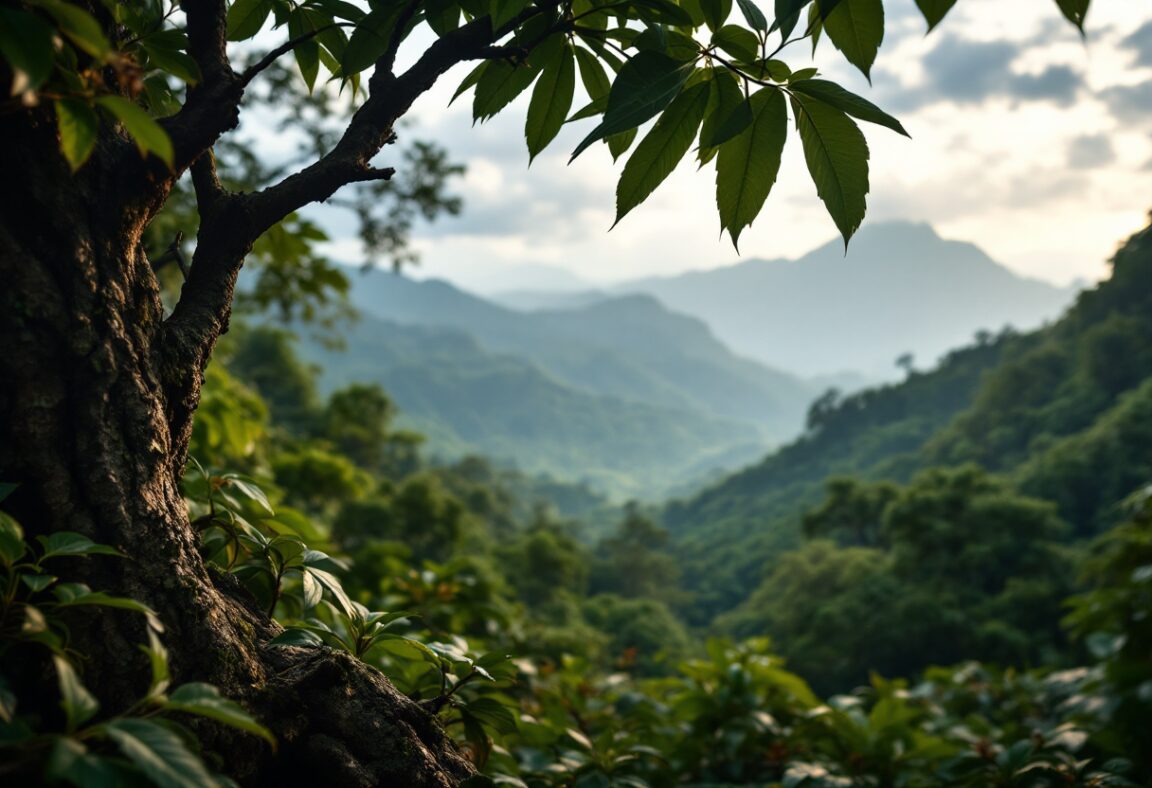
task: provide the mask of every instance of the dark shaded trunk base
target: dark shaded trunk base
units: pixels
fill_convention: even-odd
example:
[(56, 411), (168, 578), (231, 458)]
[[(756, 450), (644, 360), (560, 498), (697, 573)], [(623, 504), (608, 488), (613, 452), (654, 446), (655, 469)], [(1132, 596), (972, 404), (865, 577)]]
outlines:
[(275, 673), (252, 706), (263, 719), (273, 720), (283, 743), (275, 759), (264, 766), (251, 784), (361, 786), (454, 786), (473, 772), (432, 716), (400, 693), (379, 673), (341, 652), (272, 648), (264, 651)]

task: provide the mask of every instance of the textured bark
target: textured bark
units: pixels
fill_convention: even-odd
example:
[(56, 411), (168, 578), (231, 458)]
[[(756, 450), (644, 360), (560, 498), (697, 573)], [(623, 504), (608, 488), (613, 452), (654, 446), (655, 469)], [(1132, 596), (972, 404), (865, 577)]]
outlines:
[[(185, 346), (164, 317), (157, 281), (139, 242), (144, 228), (163, 202), (173, 178), (163, 167), (142, 161), (129, 141), (107, 130), (90, 162), (74, 177), (59, 153), (51, 111), (38, 110), (0, 117), (0, 288), (0, 479), (21, 485), (5, 503), (31, 536), (62, 530), (77, 531), (122, 550), (129, 558), (97, 557), (73, 560), (66, 573), (98, 589), (135, 598), (154, 608), (167, 628), (165, 637), (175, 681), (209, 681), (249, 707), (277, 734), (280, 744), (275, 753), (257, 739), (198, 722), (198, 731), (220, 767), (247, 784), (295, 784), (303, 774), (332, 785), (454, 785), (472, 770), (434, 720), (394, 689), (380, 673), (341, 654), (263, 647), (278, 627), (250, 604), (232, 577), (212, 577), (201, 560), (178, 486), (203, 369), (218, 334), (224, 329), (235, 275), (252, 239), (241, 236), (202, 239), (199, 265), (210, 251), (220, 255), (212, 298), (223, 303)], [(84, 677), (108, 713), (123, 709), (146, 690), (148, 670), (136, 645), (146, 641), (140, 615), (97, 608), (72, 622), (73, 646), (87, 657)]]
[[(0, 427), (0, 480), (21, 485), (4, 503), (32, 536), (70, 529), (120, 549), (129, 558), (95, 557), (74, 561), (67, 574), (95, 588), (136, 598), (155, 609), (164, 623), (174, 680), (211, 682), (255, 712), (280, 739), (275, 753), (256, 738), (194, 722), (217, 766), (249, 785), (284, 784), (443, 786), (455, 784), (473, 771), (433, 718), (400, 694), (378, 672), (341, 654), (265, 647), (279, 627), (255, 607), (232, 576), (213, 576), (202, 562), (178, 487), (205, 368), (218, 337), (227, 330), (236, 276), (255, 239), (288, 214), (349, 184), (392, 176), (370, 164), (414, 101), (451, 67), (463, 60), (509, 56), (493, 44), (526, 19), (545, 12), (545, 4), (532, 5), (496, 32), (485, 16), (435, 40), (408, 70), (397, 76), (393, 68), (401, 36), (396, 34), (369, 81), (370, 94), (331, 151), (300, 171), (253, 195), (228, 193), (216, 177), (210, 146), (238, 123), (245, 87), (272, 58), (237, 74), (227, 59), (225, 0), (182, 0), (189, 47), (202, 75), (178, 113), (161, 121), (174, 146), (174, 172), (154, 159), (144, 161), (124, 133), (104, 126), (91, 159), (74, 176), (60, 154), (51, 107), (4, 107), (0, 113)], [(109, 609), (75, 621), (73, 646), (89, 656), (84, 677), (110, 713), (121, 710), (146, 690), (147, 665), (136, 646), (146, 637), (140, 617)], [(155, 275), (139, 243), (145, 227), (161, 208), (177, 175), (191, 168), (201, 223), (190, 273), (172, 314), (165, 316)], [(115, 30), (97, 4), (92, 7), (115, 39)], [(417, 3), (409, 3), (402, 18), (416, 14)]]

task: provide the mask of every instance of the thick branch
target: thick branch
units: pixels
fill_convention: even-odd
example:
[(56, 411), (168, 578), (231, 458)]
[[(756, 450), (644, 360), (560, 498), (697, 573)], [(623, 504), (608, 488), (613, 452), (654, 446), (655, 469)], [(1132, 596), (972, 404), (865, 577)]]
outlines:
[(494, 43), (528, 18), (542, 12), (533, 6), (498, 31), (492, 32), (489, 17), (479, 18), (443, 36), (430, 46), (413, 66), (397, 77), (390, 72), (390, 60), (395, 54), (391, 47), (378, 62), (370, 84), (371, 96), (357, 112), (339, 142), (330, 152), (310, 166), (253, 196), (253, 209), (256, 220), (270, 226), (288, 214), (310, 203), (326, 200), (342, 186), (365, 179), (371, 160), (390, 139), (394, 123), (405, 115), (417, 98), (431, 88), (442, 75), (457, 63), (492, 56)]
[[(371, 94), (350, 121), (347, 129), (332, 150), (308, 167), (253, 195), (226, 194), (215, 179), (209, 158), (197, 163), (192, 173), (201, 205), (201, 227), (191, 271), (175, 310), (166, 323), (168, 365), (173, 374), (173, 398), (179, 398), (190, 382), (188, 375), (199, 373), (218, 335), (226, 329), (235, 280), (243, 259), (259, 236), (289, 214), (310, 203), (325, 200), (349, 183), (386, 179), (392, 176), (391, 168), (374, 168), (370, 161), (393, 137), (393, 125), (408, 112), (415, 100), (433, 86), (439, 77), (459, 62), (491, 56), (494, 43), (541, 9), (532, 7), (494, 33), (488, 17), (475, 20), (436, 40), (407, 72), (395, 77), (387, 67), (390, 54), (382, 56), (370, 81)], [(234, 83), (244, 79), (232, 74)]]
[(190, 169), (194, 191), (197, 201), (198, 212), (202, 218), (211, 213), (215, 207), (216, 203), (227, 194), (217, 174), (214, 154), (211, 148), (193, 162)]
[(172, 140), (175, 152), (175, 170), (181, 172), (225, 132), (238, 124), (243, 85), (240, 78), (232, 69), (227, 54), (227, 3), (223, 0), (181, 0), (181, 7), (186, 17), (190, 56), (196, 61), (201, 77), (199, 82), (189, 88), (186, 102), (178, 113), (162, 122)]

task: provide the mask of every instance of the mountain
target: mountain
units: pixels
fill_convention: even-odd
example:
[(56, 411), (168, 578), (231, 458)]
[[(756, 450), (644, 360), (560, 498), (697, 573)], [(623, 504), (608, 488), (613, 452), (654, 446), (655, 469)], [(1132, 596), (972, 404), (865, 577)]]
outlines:
[(493, 293), (487, 296), (488, 299), (502, 306), (519, 311), (534, 311), (581, 308), (610, 298), (611, 294), (605, 291), (593, 289), (568, 290), (519, 287), (520, 288)]
[(868, 224), (853, 238), (846, 256), (838, 239), (794, 260), (749, 260), (723, 268), (629, 282), (612, 289), (618, 293), (644, 293), (656, 296), (667, 308), (700, 318), (736, 353), (796, 374), (813, 375), (854, 371), (873, 377), (893, 378), (895, 358), (909, 352), (924, 366), (930, 366), (943, 352), (968, 342), (978, 330), (997, 331), (1006, 325), (1025, 331), (1056, 317), (1074, 298), (1075, 288), (1059, 288), (1040, 281), (1023, 278), (999, 265), (973, 244), (941, 239), (929, 225), (902, 222)]
[(648, 295), (633, 295), (607, 298), (580, 307), (524, 313), (500, 306), (438, 280), (417, 281), (377, 270), (354, 279), (352, 301), (365, 314), (402, 324), (451, 328), (473, 336), (485, 351), (526, 359), (568, 386), (599, 395), (746, 423), (751, 440), (778, 441), (798, 433), (803, 415), (816, 389), (805, 381), (737, 356), (727, 349), (701, 320), (673, 312)]
[(321, 385), (328, 391), (353, 382), (381, 382), (401, 410), (404, 423), (428, 435), (431, 452), (450, 459), (477, 452), (531, 472), (544, 472), (563, 479), (585, 480), (599, 489), (621, 496), (656, 496), (670, 485), (683, 484), (723, 463), (727, 468), (748, 461), (763, 452), (764, 444), (753, 426), (696, 412), (612, 397), (566, 384), (524, 358), (486, 351), (472, 336), (452, 328), (404, 325), (364, 315), (346, 334), (344, 350), (335, 351), (316, 340), (303, 340), (302, 355), (322, 369)]
[(362, 317), (345, 336), (345, 349), (339, 352), (316, 341), (305, 341), (303, 355), (322, 370), (321, 386), (328, 390), (356, 381), (380, 382), (397, 403), (409, 425), (428, 435), (430, 451), (448, 458), (478, 452), (529, 471), (542, 471), (564, 480), (583, 480), (614, 495), (654, 498), (672, 489), (697, 489), (703, 481), (762, 455), (771, 445), (798, 434), (815, 389), (806, 382), (731, 353), (700, 320), (672, 312), (648, 295), (610, 296), (580, 307), (526, 313), (507, 309), (438, 280), (415, 280), (376, 270), (354, 277), (351, 297)]
[(592, 285), (569, 270), (559, 267), (539, 264), (493, 265), (479, 267), (468, 266), (454, 272), (452, 279), (466, 290), (491, 298), (494, 294), (517, 290), (554, 293), (565, 293), (587, 291)]

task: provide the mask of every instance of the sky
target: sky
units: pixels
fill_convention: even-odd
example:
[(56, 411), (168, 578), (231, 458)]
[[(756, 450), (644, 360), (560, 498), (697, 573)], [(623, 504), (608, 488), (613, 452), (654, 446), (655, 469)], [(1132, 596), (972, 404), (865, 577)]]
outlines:
[[(1106, 261), (1121, 240), (1142, 227), (1152, 206), (1152, 3), (1144, 0), (1094, 0), (1088, 17), (1086, 42), (1059, 15), (1053, 0), (962, 0), (930, 36), (912, 0), (886, 0), (887, 32), (869, 84), (824, 40), (813, 58), (805, 41), (780, 55), (794, 69), (810, 65), (899, 117), (913, 139), (863, 123), (871, 152), (871, 189), (865, 222), (909, 220), (930, 222), (943, 237), (973, 242), (1015, 272), (1061, 285), (1106, 276)], [(572, 124), (529, 167), (523, 132), (527, 93), (495, 119), (473, 126), (468, 95), (447, 106), (467, 68), (452, 72), (416, 104), (404, 136), (436, 141), (468, 169), (452, 190), (465, 200), (462, 215), (417, 228), (415, 243), (422, 262), (413, 275), (443, 277), (482, 293), (563, 283), (557, 275), (542, 279), (536, 265), (560, 269), (592, 285), (732, 264), (739, 259), (797, 257), (837, 236), (807, 174), (797, 136), (789, 136), (780, 177), (759, 218), (741, 237), (739, 254), (720, 232), (714, 202), (714, 170), (685, 163), (642, 205), (609, 232), (614, 216), (615, 184), (624, 159), (614, 166), (605, 146), (597, 144), (569, 166), (569, 154), (594, 123)], [(352, 262), (361, 256), (349, 224), (329, 220), (332, 256)]]

